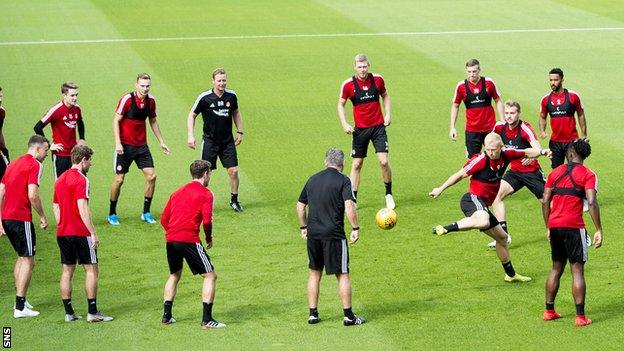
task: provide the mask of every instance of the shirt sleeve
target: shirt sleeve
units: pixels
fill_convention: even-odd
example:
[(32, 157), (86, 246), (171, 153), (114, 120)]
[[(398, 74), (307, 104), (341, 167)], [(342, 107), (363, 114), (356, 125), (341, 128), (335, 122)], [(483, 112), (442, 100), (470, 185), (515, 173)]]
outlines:
[(131, 103), (129, 100), (131, 95), (130, 94), (126, 94), (119, 100), (115, 113), (123, 116), (129, 109), (129, 105), (130, 107)]
[(305, 204), (308, 204), (307, 187), (308, 183), (306, 182), (305, 186), (303, 188), (299, 197), (298, 201)]
[(232, 105), (230, 107), (232, 111), (234, 111), (238, 110), (239, 106), (238, 105), (238, 99), (236, 94), (234, 94), (233, 97), (232, 101)]
[(500, 98), (500, 95), (496, 86), (496, 85), (493, 80), (488, 79), (487, 81), (486, 79), (486, 90), (489, 96), (490, 95), (495, 100)]
[(587, 189), (593, 189), (597, 191), (598, 189), (598, 183), (596, 174), (592, 171), (588, 170), (585, 177), (585, 184), (584, 188)]
[(202, 209), (202, 224), (206, 225), (212, 222), (213, 214), (214, 197), (212, 193), (210, 192), (209, 192), (203, 204)]
[(579, 93), (574, 92), (571, 96), (572, 103), (573, 103), (577, 112), (583, 111), (584, 107), (581, 100), (580, 95), (577, 94)]
[(456, 87), (455, 90), (454, 94), (453, 101), (455, 104), (459, 104), (464, 100), (465, 96), (465, 91), (463, 82), (459, 82)]
[(58, 193), (57, 195), (58, 191), (56, 186), (54, 187), (53, 198), (53, 204), (59, 204)]
[(556, 172), (551, 172), (548, 176), (545, 185), (546, 188), (553, 188), (554, 179), (554, 173)]
[(171, 211), (170, 205), (171, 201), (171, 197), (170, 197), (167, 202), (161, 214), (160, 222), (162, 227), (166, 232), (168, 229), (168, 225), (170, 217)]
[(470, 159), (464, 164), (463, 169), (466, 173), (467, 175), (471, 175), (483, 169), (485, 165), (486, 159), (484, 154), (482, 153), (481, 153), (474, 156)]
[(83, 179), (77, 184), (76, 189), (76, 199), (88, 199), (89, 197), (89, 183), (87, 179)]
[(547, 107), (548, 99), (549, 95), (545, 95), (547, 96), (543, 97), (540, 103), (540, 114), (545, 115), (547, 115)]
[(377, 81), (376, 83), (379, 94), (381, 95), (387, 92), (386, 89), (385, 85), (385, 81), (382, 76), (377, 76)]
[(46, 125), (53, 121), (55, 117), (56, 106), (51, 108), (50, 108), (46, 113), (41, 119), (40, 121), (45, 125)]
[(158, 113), (155, 99), (154, 98), (150, 96), (149, 99), (150, 108), (149, 111), (149, 118), (156, 118)]
[(510, 149), (505, 150), (501, 151), (504, 152), (506, 157), (509, 159), (507, 160), (514, 160), (524, 158), (526, 153), (525, 152), (524, 150)]
[(347, 100), (353, 96), (353, 90), (352, 85), (349, 80), (346, 80), (343, 84), (341, 88), (341, 91), (340, 98)]
[(530, 124), (526, 122), (523, 122), (521, 126), (521, 134), (524, 139), (530, 143), (537, 140), (537, 137), (534, 131), (534, 130)]
[(351, 200), (355, 202), (356, 202), (356, 199), (352, 190), (352, 186), (351, 182), (349, 178), (345, 176), (343, 181), (342, 190), (342, 195), (343, 201)]
[(39, 186), (40, 182), (40, 177), (41, 179), (43, 165), (39, 162), (35, 161), (32, 166), (28, 175), (28, 185), (33, 184)]

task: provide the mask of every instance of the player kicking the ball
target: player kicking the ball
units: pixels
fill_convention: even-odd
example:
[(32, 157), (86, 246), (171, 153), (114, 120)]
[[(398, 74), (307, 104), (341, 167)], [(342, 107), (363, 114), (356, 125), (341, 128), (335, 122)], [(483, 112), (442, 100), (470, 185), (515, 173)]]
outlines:
[(503, 150), (503, 143), (499, 134), (489, 133), (484, 140), (485, 151), (474, 156), (458, 171), (450, 176), (441, 186), (433, 189), (429, 194), (433, 198), (439, 197), (444, 190), (457, 183), (464, 178), (470, 177), (469, 192), (464, 195), (459, 203), (466, 217), (458, 221), (445, 226), (439, 225), (433, 228), (433, 234), (443, 235), (456, 231), (464, 231), (472, 229), (479, 229), (496, 241), (496, 251), (505, 271), (504, 281), (509, 282), (529, 282), (531, 278), (516, 273), (511, 262), (507, 241), (507, 234), (503, 229), (496, 218), (488, 208), (494, 200), (498, 191), (502, 177), (508, 164), (512, 161), (526, 157), (531, 158), (536, 158), (540, 155), (550, 157), (551, 153), (547, 148), (543, 150), (531, 148), (527, 148), (523, 150)]

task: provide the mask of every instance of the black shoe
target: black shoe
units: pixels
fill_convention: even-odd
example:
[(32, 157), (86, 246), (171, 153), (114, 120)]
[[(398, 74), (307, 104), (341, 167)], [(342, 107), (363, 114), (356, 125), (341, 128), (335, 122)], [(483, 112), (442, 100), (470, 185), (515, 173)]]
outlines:
[(362, 318), (356, 315), (354, 317), (356, 318), (352, 319), (347, 318), (349, 317), (344, 317), (343, 321), (343, 325), (345, 326), (360, 325), (365, 323), (365, 320)]
[(163, 317), (163, 320), (162, 318), (161, 322), (163, 325), (167, 325), (172, 324), (178, 322), (172, 317), (168, 319), (167, 319)]
[(243, 212), (244, 210), (241, 204), (237, 201), (235, 202), (231, 202), (230, 205), (232, 209), (236, 212)]
[(320, 322), (320, 318), (317, 316), (310, 315), (308, 319), (308, 324), (316, 324)]

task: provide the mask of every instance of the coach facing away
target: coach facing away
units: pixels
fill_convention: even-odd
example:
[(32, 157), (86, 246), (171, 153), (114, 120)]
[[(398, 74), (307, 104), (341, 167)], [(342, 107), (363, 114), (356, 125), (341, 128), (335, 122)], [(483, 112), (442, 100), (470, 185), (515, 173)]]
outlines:
[[(324, 266), (327, 274), (334, 274), (338, 278), (339, 292), (344, 311), (343, 325), (347, 326), (363, 324), (365, 320), (352, 313), (351, 304), (352, 291), (349, 276), (349, 257), (344, 228), (344, 215), (345, 211), (352, 228), (350, 239), (351, 245), (359, 240), (359, 229), (355, 199), (349, 178), (342, 173), (344, 162), (344, 152), (332, 147), (326, 153), (325, 163), (326, 169), (309, 178), (302, 191), (297, 204), (297, 212), (302, 238), (307, 241), (307, 248), (309, 261), (308, 299), (310, 312), (308, 323), (315, 324), (320, 321), (317, 308), (321, 276)], [(309, 207), (309, 214), (306, 214), (306, 207)]]

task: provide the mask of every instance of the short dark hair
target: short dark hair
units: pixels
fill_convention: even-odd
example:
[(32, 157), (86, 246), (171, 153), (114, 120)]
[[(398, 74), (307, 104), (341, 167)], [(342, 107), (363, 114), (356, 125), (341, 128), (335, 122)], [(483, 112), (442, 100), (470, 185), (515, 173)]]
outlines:
[(564, 73), (563, 73), (562, 69), (558, 68), (554, 68), (549, 71), (549, 74), (556, 74), (560, 76), (560, 78), (562, 78), (564, 77)]
[(211, 163), (209, 161), (203, 160), (196, 160), (191, 163), (190, 168), (190, 172), (193, 179), (198, 179), (202, 177), (205, 173), (210, 171), (211, 167)]
[(90, 160), (94, 152), (91, 148), (85, 145), (77, 145), (72, 148), (70, 155), (72, 164), (76, 164), (80, 163), (83, 159)]
[(589, 143), (584, 139), (577, 139), (577, 140), (571, 143), (569, 147), (571, 149), (580, 157), (584, 160), (591, 154), (591, 147)]
[(28, 148), (30, 148), (36, 145), (40, 145), (45, 143), (50, 144), (48, 140), (48, 139), (43, 136), (39, 135), (34, 135), (32, 136), (31, 136), (28, 142)]
[(67, 81), (69, 82), (64, 82), (61, 86), (61, 92), (63, 95), (67, 93), (69, 89), (77, 89), (79, 88), (78, 85), (73, 82), (71, 82)]
[(465, 67), (479, 66), (480, 68), (480, 63), (476, 58), (475, 60), (474, 58), (467, 61)]

